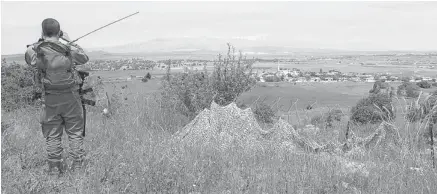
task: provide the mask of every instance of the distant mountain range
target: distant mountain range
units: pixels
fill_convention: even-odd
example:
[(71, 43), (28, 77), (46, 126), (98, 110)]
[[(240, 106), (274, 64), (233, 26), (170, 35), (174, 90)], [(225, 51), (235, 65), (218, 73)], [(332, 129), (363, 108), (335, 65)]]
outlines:
[(300, 48), (284, 45), (270, 45), (272, 44), (262, 40), (250, 40), (242, 38), (227, 39), (208, 37), (182, 37), (178, 38), (160, 38), (154, 39), (144, 42), (128, 44), (116, 46), (100, 48), (90, 48), (89, 51), (101, 51), (111, 53), (116, 53), (120, 54), (125, 53), (170, 53), (175, 54), (179, 53), (196, 54), (211, 54), (216, 55), (219, 53), (225, 53), (227, 50), (227, 42), (231, 43), (236, 49), (237, 53), (239, 49), (245, 54), (256, 56), (283, 55), (291, 56), (294, 55), (308, 55), (315, 54), (313, 55), (324, 54), (345, 55), (352, 54), (350, 55), (365, 54), (389, 54), (412, 53), (425, 53), (423, 52), (395, 51), (355, 51), (335, 49), (315, 48)]
[[(387, 51), (355, 51), (331, 49), (297, 48), (291, 46), (281, 45), (271, 45), (267, 42), (262, 40), (255, 40), (240, 38), (227, 39), (210, 37), (182, 37), (178, 38), (158, 38), (143, 42), (108, 47), (94, 48), (85, 48), (91, 59), (104, 59), (126, 57), (138, 57), (143, 56), (151, 59), (180, 58), (210, 58), (218, 55), (219, 53), (226, 54), (227, 50), (227, 42), (231, 43), (236, 49), (237, 53), (240, 49), (246, 55), (250, 57), (268, 58), (275, 57), (311, 56), (326, 55), (378, 55), (414, 54), (424, 54), (428, 52)], [(24, 62), (24, 52), (23, 54), (7, 55), (1, 55), (10, 61)]]
[(95, 51), (102, 51), (112, 53), (181, 53), (204, 54), (212, 54), (225, 53), (227, 50), (227, 42), (231, 43), (236, 49), (236, 53), (240, 50), (244, 53), (251, 55), (292, 55), (298, 53), (320, 53), (347, 52), (347, 51), (328, 49), (295, 48), (287, 46), (272, 46), (262, 40), (232, 39), (228, 40), (220, 38), (203, 37), (197, 38), (186, 37), (182, 38), (159, 38), (144, 42), (101, 48), (93, 48), (88, 50)]

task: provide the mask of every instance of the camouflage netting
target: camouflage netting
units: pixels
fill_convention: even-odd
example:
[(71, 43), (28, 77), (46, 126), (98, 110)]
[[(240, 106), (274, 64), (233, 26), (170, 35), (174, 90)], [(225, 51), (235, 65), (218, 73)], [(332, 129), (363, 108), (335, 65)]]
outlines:
[(196, 116), (195, 119), (188, 124), (182, 129), (175, 134), (175, 140), (185, 145), (194, 146), (204, 146), (209, 145), (213, 142), (219, 143), (222, 149), (228, 148), (232, 145), (237, 145), (245, 148), (256, 149), (261, 147), (266, 143), (273, 143), (278, 146), (283, 147), (283, 146), (302, 149), (312, 151), (319, 151), (326, 148), (319, 145), (315, 142), (307, 138), (302, 137), (294, 130), (292, 126), (283, 120), (279, 120), (271, 129), (267, 131), (262, 129), (258, 124), (250, 108), (243, 110), (239, 108), (233, 103), (227, 106), (222, 107), (213, 102), (211, 106), (211, 110), (206, 109)]
[(253, 147), (260, 139), (262, 130), (257, 123), (251, 110), (250, 109), (242, 110), (237, 107), (234, 103), (224, 107), (221, 107), (217, 104), (213, 102), (211, 106), (211, 110), (206, 109), (196, 116), (195, 119), (188, 124), (181, 130), (175, 134), (175, 139), (182, 141), (182, 143), (192, 146), (203, 146), (208, 145), (214, 142), (219, 142), (223, 149), (230, 147), (232, 143), (236, 143), (241, 146), (245, 146)]
[(375, 131), (375, 132), (367, 137), (364, 138), (356, 137), (352, 130), (350, 136), (347, 141), (343, 146), (343, 151), (346, 152), (358, 147), (366, 148), (367, 150), (372, 149), (379, 146), (391, 149), (396, 149), (400, 148), (400, 137), (397, 130), (394, 125), (387, 122), (382, 122), (379, 126)]

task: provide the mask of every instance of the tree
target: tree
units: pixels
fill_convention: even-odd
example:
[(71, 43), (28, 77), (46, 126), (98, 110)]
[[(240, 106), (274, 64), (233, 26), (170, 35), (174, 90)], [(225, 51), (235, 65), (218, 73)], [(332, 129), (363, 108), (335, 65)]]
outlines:
[(351, 110), (351, 120), (356, 123), (363, 124), (372, 123), (372, 124), (380, 122), (383, 120), (393, 120), (395, 117), (394, 111), (396, 111), (392, 105), (392, 100), (389, 95), (383, 93), (375, 94), (371, 93), (368, 97), (360, 100)]
[(148, 79), (151, 79), (151, 74), (148, 72), (145, 77)]
[(35, 72), (33, 68), (27, 65), (24, 66), (16, 63), (6, 66), (2, 63), (6, 63), (6, 60), (2, 59), (1, 74), (1, 105), (3, 110), (8, 111), (14, 110), (29, 104), (33, 103), (37, 98), (37, 92), (39, 88), (35, 87), (34, 82), (34, 74)]
[(368, 92), (374, 94), (384, 93), (392, 97), (394, 96), (394, 88), (392, 87), (386, 82), (382, 80), (379, 80), (375, 82), (372, 89)]
[(254, 108), (253, 112), (258, 122), (267, 123), (273, 123), (275, 114), (274, 110), (271, 107), (264, 103), (260, 103), (262, 104), (257, 104)]
[(322, 68), (321, 67), (319, 73), (322, 74), (323, 72)]
[(398, 86), (397, 93), (398, 96), (404, 96), (408, 98), (417, 98), (419, 96), (420, 88), (415, 84), (408, 82), (403, 82), (402, 84)]
[(402, 77), (401, 80), (403, 82), (410, 82), (410, 78), (408, 77)]
[(227, 105), (233, 102), (244, 92), (248, 91), (256, 84), (256, 80), (251, 76), (253, 60), (244, 60), (240, 51), (239, 56), (235, 55), (235, 49), (228, 43), (228, 53), (226, 57), (219, 55), (218, 58), (214, 64), (214, 68), (211, 74), (208, 73), (206, 68), (204, 68), (204, 72), (199, 72), (196, 70), (188, 70), (184, 73), (178, 73), (173, 75), (167, 74), (167, 78), (162, 80), (162, 98), (166, 101), (162, 104), (170, 108), (175, 108), (181, 113), (193, 119), (198, 112), (210, 107), (212, 101), (220, 105)]
[(431, 84), (426, 81), (422, 81), (415, 84), (421, 88), (431, 88)]

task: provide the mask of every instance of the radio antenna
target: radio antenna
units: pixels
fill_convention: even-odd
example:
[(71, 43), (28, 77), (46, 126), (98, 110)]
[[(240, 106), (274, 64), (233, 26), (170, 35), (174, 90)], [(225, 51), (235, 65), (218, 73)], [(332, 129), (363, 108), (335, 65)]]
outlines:
[(64, 40), (70, 43), (73, 43), (84, 37), (85, 37), (97, 31), (113, 24), (120, 21), (132, 16), (137, 14), (140, 12), (136, 12), (134, 13), (122, 18), (110, 23), (103, 26), (88, 33), (72, 41), (70, 41), (63, 39)]

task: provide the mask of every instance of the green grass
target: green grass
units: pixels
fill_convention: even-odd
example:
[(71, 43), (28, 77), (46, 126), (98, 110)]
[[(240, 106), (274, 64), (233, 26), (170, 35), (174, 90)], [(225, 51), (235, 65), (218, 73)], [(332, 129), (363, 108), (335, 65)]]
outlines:
[[(401, 117), (397, 123), (404, 145), (413, 145), (414, 149), (397, 153), (381, 149), (364, 152), (357, 151), (344, 156), (332, 156), (328, 154), (313, 154), (296, 152), (292, 150), (266, 143), (261, 151), (241, 147), (224, 150), (217, 149), (218, 145), (207, 147), (173, 147), (169, 142), (172, 134), (189, 122), (186, 118), (177, 114), (173, 111), (159, 108), (159, 98), (153, 97), (152, 91), (158, 91), (157, 81), (128, 85), (133, 93), (119, 87), (125, 83), (116, 86), (112, 92), (125, 94), (130, 99), (116, 102), (118, 107), (116, 114), (109, 118), (101, 116), (101, 107), (89, 107), (85, 143), (86, 155), (86, 172), (82, 174), (74, 174), (68, 173), (58, 179), (47, 177), (44, 173), (45, 165), (45, 144), (38, 121), (40, 110), (33, 108), (24, 109), (2, 114), (2, 121), (12, 124), (9, 128), (2, 132), (2, 193), (197, 193), (355, 193), (359, 191), (363, 193), (434, 193), (437, 189), (437, 172), (431, 168), (429, 155), (424, 147), (415, 146), (421, 143), (414, 140), (418, 125), (407, 125)], [(316, 114), (332, 103), (342, 103), (335, 98), (346, 99), (345, 95), (304, 89), (294, 86), (284, 86), (254, 89), (251, 95), (276, 92), (286, 100), (296, 94), (295, 98), (323, 97), (316, 100), (323, 104), (310, 114)], [(335, 124), (334, 129), (323, 129), (310, 137), (320, 143), (333, 141), (340, 142), (344, 134), (345, 124), (344, 120)], [(352, 129), (362, 137), (372, 132), (376, 126), (368, 125)], [(68, 138), (64, 137), (63, 143), (67, 148)]]

